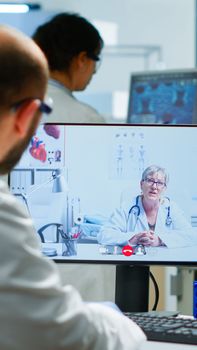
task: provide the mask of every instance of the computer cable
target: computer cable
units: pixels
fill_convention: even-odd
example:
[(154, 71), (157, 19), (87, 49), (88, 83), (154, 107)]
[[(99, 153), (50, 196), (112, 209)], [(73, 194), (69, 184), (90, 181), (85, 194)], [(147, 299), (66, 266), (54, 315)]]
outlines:
[(155, 299), (154, 304), (152, 308), (152, 311), (155, 311), (157, 308), (158, 303), (159, 299), (159, 288), (154, 276), (150, 270), (150, 277), (152, 281), (154, 287), (155, 293)]

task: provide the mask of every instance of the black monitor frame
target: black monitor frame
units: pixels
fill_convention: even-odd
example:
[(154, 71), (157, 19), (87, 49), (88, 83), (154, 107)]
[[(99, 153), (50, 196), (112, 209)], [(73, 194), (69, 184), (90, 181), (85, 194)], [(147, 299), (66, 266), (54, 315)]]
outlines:
[[(129, 263), (130, 262), (122, 261), (117, 264), (117, 261), (98, 261), (84, 261), (84, 260), (79, 263), (84, 263), (111, 264), (116, 265), (115, 293), (115, 302), (123, 312), (145, 312), (149, 310), (149, 289), (150, 267), (152, 265), (164, 265), (164, 263), (160, 261), (154, 262), (150, 261), (142, 262), (133, 262), (131, 266)], [(182, 263), (177, 261), (172, 263), (165, 263), (166, 266), (188, 265), (189, 266), (194, 265), (190, 263)], [(57, 263), (61, 263), (61, 261), (54, 259)], [(71, 263), (76, 263), (76, 261), (72, 259)], [(193, 264), (197, 267), (197, 262)], [(142, 126), (140, 124), (135, 126)], [(191, 124), (190, 127), (194, 127)], [(122, 126), (122, 124), (119, 125)]]
[[(153, 265), (178, 266), (197, 266), (197, 260), (192, 262), (170, 261), (148, 261), (150, 260), (142, 261), (132, 261), (127, 260), (123, 261), (111, 260), (89, 260), (91, 259), (83, 260), (78, 260), (69, 258), (69, 260), (57, 259), (54, 256), (53, 260), (57, 263), (74, 263), (97, 264), (103, 264), (101, 265), (111, 264), (116, 266), (116, 279), (115, 296), (115, 300), (118, 306), (124, 311), (148, 311), (149, 284), (149, 280), (150, 266)], [(104, 125), (98, 124), (98, 126), (107, 127), (113, 126), (118, 127), (133, 127), (129, 124), (106, 124)], [(185, 128), (183, 127), (192, 128), (196, 128), (197, 132), (197, 125), (170, 125), (171, 128)], [(147, 127), (164, 128), (169, 128), (165, 125), (156, 125), (148, 124)], [(134, 127), (144, 127), (140, 124), (136, 125), (135, 123)], [(85, 124), (77, 124), (77, 125), (85, 128)], [(67, 124), (68, 126), (76, 124)], [(60, 125), (67, 125), (65, 124), (57, 124)]]

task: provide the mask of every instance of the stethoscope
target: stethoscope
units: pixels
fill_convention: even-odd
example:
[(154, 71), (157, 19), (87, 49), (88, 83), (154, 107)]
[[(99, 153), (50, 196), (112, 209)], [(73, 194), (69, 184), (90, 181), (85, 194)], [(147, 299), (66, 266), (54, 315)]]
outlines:
[[(140, 211), (139, 200), (140, 196), (139, 194), (136, 198), (136, 202), (130, 209), (128, 213), (128, 218), (129, 220), (129, 216), (133, 213), (134, 214), (136, 218), (136, 223), (137, 221), (137, 220), (140, 215)], [(164, 197), (168, 200), (169, 204), (166, 209), (167, 209), (167, 213), (165, 223), (165, 225), (169, 227), (172, 223), (172, 219), (170, 215), (170, 201), (169, 197)]]

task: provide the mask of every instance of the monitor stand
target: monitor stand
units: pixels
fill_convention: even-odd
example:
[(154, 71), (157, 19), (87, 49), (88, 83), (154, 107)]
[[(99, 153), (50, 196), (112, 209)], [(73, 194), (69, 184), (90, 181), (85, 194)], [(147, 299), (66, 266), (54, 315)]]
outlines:
[(116, 275), (115, 298), (115, 302), (118, 306), (123, 312), (148, 312), (149, 290), (149, 266), (136, 266), (120, 265), (116, 265)]

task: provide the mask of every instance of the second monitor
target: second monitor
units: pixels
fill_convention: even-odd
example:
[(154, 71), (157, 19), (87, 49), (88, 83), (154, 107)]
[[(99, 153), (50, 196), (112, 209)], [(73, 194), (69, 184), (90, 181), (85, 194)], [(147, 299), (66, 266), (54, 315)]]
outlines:
[(184, 70), (177, 70), (161, 71), (136, 73), (132, 74), (131, 79), (129, 97), (129, 103), (127, 119), (128, 123), (136, 124), (140, 123), (145, 124), (191, 124), (197, 123), (197, 70), (190, 70), (186, 69)]

